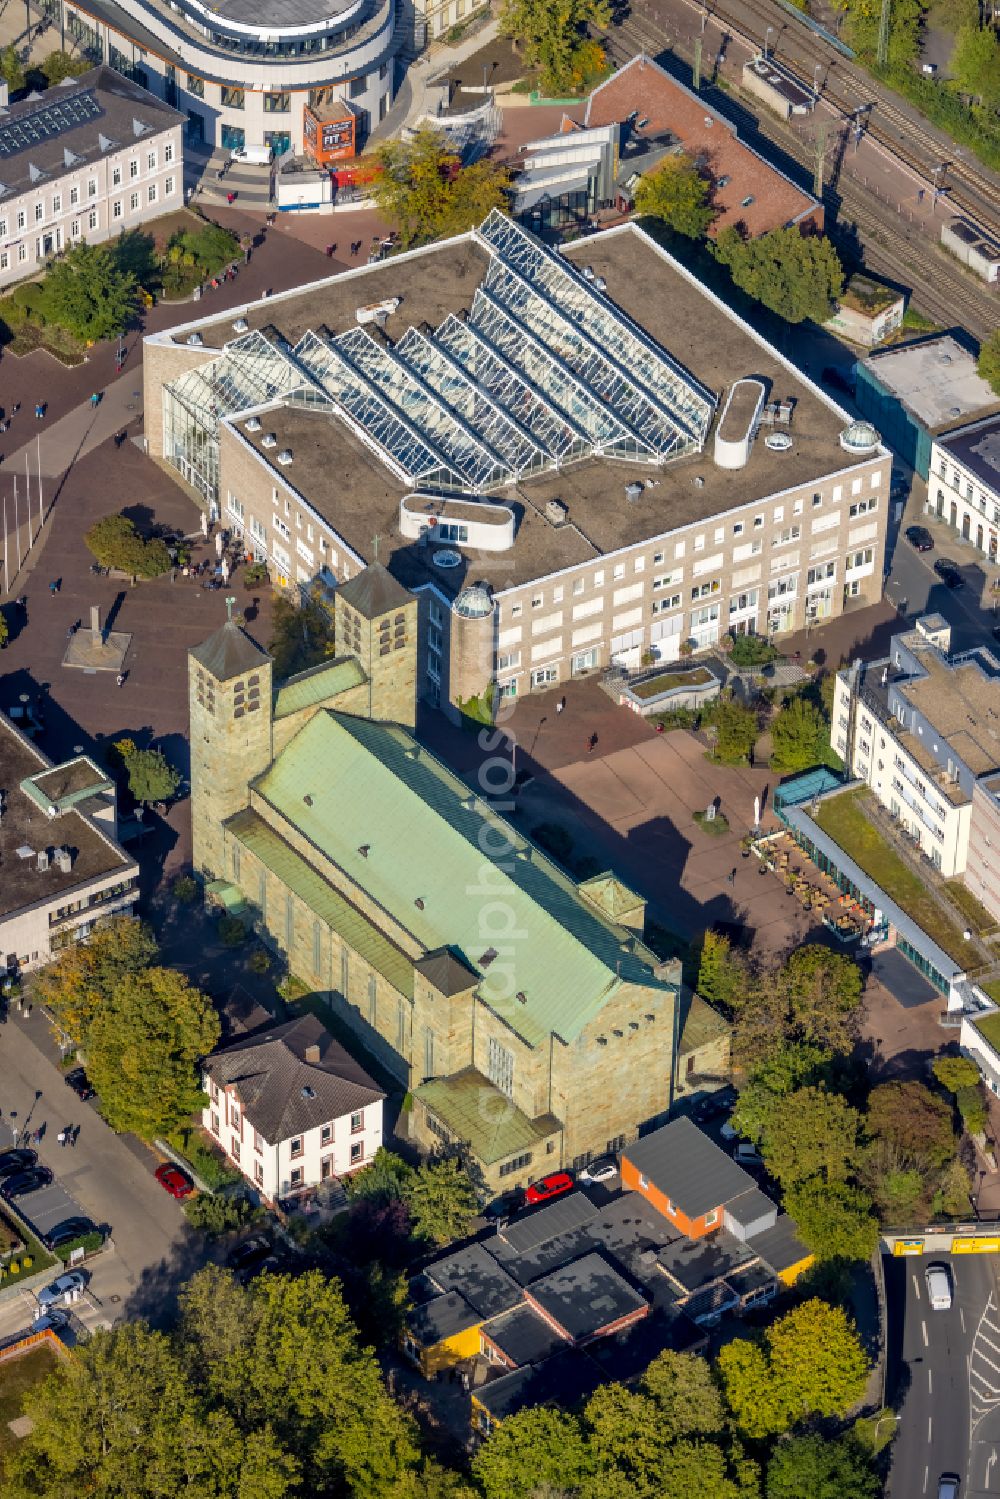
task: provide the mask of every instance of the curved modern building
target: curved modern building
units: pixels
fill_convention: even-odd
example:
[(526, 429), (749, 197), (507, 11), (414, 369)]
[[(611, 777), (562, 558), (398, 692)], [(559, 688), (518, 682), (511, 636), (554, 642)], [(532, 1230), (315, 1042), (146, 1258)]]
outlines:
[(62, 37), (96, 62), (104, 61), (187, 115), (187, 141), (225, 148), (270, 145), (277, 154), (303, 147), (303, 112), (306, 105), (322, 106), (339, 97), (349, 102), (357, 117), (359, 146), (386, 113), (393, 98), (397, 70), (396, 54), (404, 34), (412, 40), (413, 24), (406, 0), (219, 0), (212, 4), (194, 0), (45, 0), (45, 7)]

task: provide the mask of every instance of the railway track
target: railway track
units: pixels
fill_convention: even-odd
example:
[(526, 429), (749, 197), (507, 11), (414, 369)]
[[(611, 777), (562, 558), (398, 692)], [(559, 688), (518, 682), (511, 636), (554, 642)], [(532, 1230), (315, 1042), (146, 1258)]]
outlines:
[[(981, 339), (997, 325), (997, 302), (986, 288), (923, 232), (909, 229), (894, 211), (857, 182), (850, 173), (843, 172), (836, 185), (839, 219), (856, 223), (864, 238), (867, 264), (896, 281), (904, 274), (922, 311), (944, 325), (959, 324)], [(674, 37), (666, 27), (652, 25), (648, 17), (630, 16), (605, 37), (605, 47), (619, 63), (643, 51), (653, 56), (668, 46), (677, 53), (691, 46), (689, 37)], [(760, 133), (812, 173), (815, 156), (808, 143), (776, 117), (763, 116), (757, 121)], [(717, 9), (713, 14), (729, 32), (749, 46), (759, 48), (762, 42)], [(926, 170), (916, 162), (905, 163), (927, 180)], [(903, 155), (890, 144), (886, 148), (903, 161)], [(839, 123), (841, 131), (851, 128), (846, 118)], [(970, 214), (985, 227), (983, 214)]]

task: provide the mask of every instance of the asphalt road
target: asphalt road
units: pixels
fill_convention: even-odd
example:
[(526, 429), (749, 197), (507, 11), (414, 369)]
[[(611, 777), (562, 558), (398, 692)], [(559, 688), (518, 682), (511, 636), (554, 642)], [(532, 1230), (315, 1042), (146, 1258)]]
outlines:
[[(938, 1479), (947, 1472), (960, 1474), (962, 1499), (981, 1499), (1000, 1496), (1000, 1468), (995, 1461), (987, 1468), (991, 1441), (985, 1451), (978, 1439), (979, 1431), (995, 1431), (1000, 1442), (1000, 1370), (984, 1360), (992, 1347), (984, 1339), (993, 1336), (1000, 1342), (996, 1289), (997, 1264), (994, 1255), (934, 1256), (885, 1259), (888, 1333), (888, 1399), (900, 1418), (888, 1488), (889, 1499), (936, 1499)], [(933, 1311), (929, 1306), (924, 1275), (928, 1263), (948, 1263), (953, 1277), (954, 1299), (950, 1311)], [(970, 1417), (979, 1423), (970, 1442)], [(1000, 1351), (992, 1350), (999, 1366)]]
[[(123, 1316), (143, 1316), (154, 1322), (168, 1320), (178, 1287), (208, 1258), (206, 1240), (189, 1229), (180, 1205), (154, 1179), (155, 1157), (136, 1141), (115, 1135), (90, 1104), (80, 1104), (52, 1060), (46, 1022), (37, 1008), (29, 1021), (13, 1016), (0, 1030), (0, 1103), (6, 1123), (15, 1112), (18, 1128), (47, 1126), (38, 1151), (39, 1162), (52, 1170), (57, 1180), (95, 1223), (109, 1227), (115, 1250), (101, 1261), (101, 1291), (108, 1321)], [(59, 1130), (68, 1123), (81, 1125), (78, 1143), (73, 1149), (61, 1148), (56, 1139)], [(20, 1203), (29, 1218), (30, 1197)]]

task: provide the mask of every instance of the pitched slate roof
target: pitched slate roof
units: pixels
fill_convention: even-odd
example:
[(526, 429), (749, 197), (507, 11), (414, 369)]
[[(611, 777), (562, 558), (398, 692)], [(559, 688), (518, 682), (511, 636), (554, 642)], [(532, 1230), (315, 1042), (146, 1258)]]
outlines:
[(478, 982), (479, 972), (465, 963), (463, 959), (448, 948), (441, 948), (427, 954), (413, 965), (434, 988), (447, 997), (463, 992)]
[(756, 1187), (755, 1180), (688, 1118), (682, 1116), (626, 1147), (622, 1155), (689, 1219), (698, 1218)]
[[(552, 1033), (572, 1042), (627, 981), (673, 993), (672, 986), (654, 976), (652, 957), (624, 930), (592, 906), (558, 868), (401, 727), (326, 711), (317, 714), (254, 783), (254, 791), (408, 931), (425, 951), (450, 946), (481, 974), (478, 996), (531, 1046), (546, 1043)], [(501, 903), (513, 929), (530, 932), (532, 941), (510, 943), (510, 956), (490, 970), (496, 954), (482, 928), (485, 831), (490, 845), (513, 852), (488, 866), (490, 901)]]
[(271, 658), (245, 631), (232, 620), (228, 620), (223, 626), (190, 652), (196, 661), (218, 680), (225, 681), (259, 668)]
[[(272, 1145), (380, 1101), (386, 1096), (365, 1071), (313, 1015), (304, 1015), (288, 1022), (251, 1034), (210, 1054), (204, 1069), (220, 1086), (235, 1085), (247, 1121)], [(306, 1050), (313, 1045), (319, 1048), (319, 1060), (306, 1061)]]
[(412, 601), (413, 597), (388, 571), (383, 564), (375, 561), (353, 578), (340, 585), (337, 596), (368, 620), (373, 620), (393, 610), (398, 610)]

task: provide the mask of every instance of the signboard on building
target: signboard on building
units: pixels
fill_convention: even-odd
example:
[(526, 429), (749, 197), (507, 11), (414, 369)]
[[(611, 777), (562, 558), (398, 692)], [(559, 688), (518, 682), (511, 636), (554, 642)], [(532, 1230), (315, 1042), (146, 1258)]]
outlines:
[(357, 117), (343, 101), (339, 100), (330, 105), (318, 106), (307, 106), (304, 112), (304, 143), (306, 151), (322, 168), (334, 161), (350, 158), (356, 154), (357, 144)]

